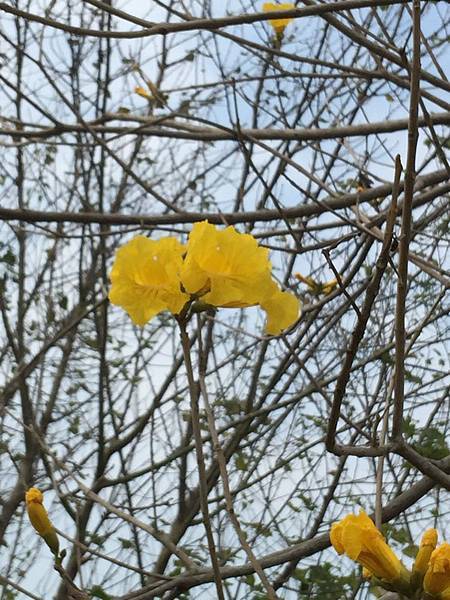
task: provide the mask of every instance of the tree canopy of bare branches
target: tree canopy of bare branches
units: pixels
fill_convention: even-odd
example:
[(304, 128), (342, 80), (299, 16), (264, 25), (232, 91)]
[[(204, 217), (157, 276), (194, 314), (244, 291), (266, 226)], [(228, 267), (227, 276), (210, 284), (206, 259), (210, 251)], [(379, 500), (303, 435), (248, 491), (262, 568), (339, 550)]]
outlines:
[[(433, 526), (450, 541), (449, 371), (450, 205), (450, 4), (443, 0), (302, 0), (285, 10), (264, 11), (262, 2), (203, 0), (81, 0), (12, 0), (0, 3), (0, 285), (0, 481), (0, 600), (27, 598), (143, 600), (154, 598), (303, 599), (368, 599), (374, 590), (355, 564), (330, 549), (330, 524), (362, 508), (373, 517), (405, 565), (412, 562), (422, 530)], [(109, 302), (110, 272), (116, 250), (139, 233), (155, 240), (170, 235), (185, 243), (193, 224), (206, 220), (220, 228), (231, 225), (270, 250), (274, 279), (302, 302), (301, 318), (279, 336), (264, 335), (264, 314), (255, 307), (202, 311), (187, 321), (163, 312), (140, 328), (123, 311)], [(26, 518), (24, 494), (29, 487), (39, 487), (66, 556), (57, 564)], [(290, 21), (280, 33), (270, 22), (283, 16)]]

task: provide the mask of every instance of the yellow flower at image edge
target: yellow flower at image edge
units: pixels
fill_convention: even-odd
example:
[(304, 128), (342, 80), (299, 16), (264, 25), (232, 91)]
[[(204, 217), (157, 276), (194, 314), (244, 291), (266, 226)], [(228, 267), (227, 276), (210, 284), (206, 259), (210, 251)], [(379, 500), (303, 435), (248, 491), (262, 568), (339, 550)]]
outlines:
[(359, 515), (349, 515), (339, 522), (333, 524), (330, 533), (330, 540), (336, 551), (340, 554), (345, 553), (348, 557), (362, 565), (373, 575), (389, 582), (394, 582), (407, 579), (406, 570), (393, 551), (385, 541), (382, 535), (365, 512), (361, 511)]
[[(292, 16), (287, 18), (269, 19), (270, 24), (278, 35), (283, 34), (284, 30), (294, 19)], [(264, 3), (262, 8), (265, 13), (276, 11), (279, 11), (295, 9), (297, 7), (292, 3), (284, 3), (280, 4), (268, 3)]]
[(430, 594), (437, 595), (443, 600), (446, 600), (450, 598), (450, 543), (443, 543), (434, 550), (431, 555), (428, 568), (425, 575), (423, 583), (424, 590)]
[(161, 311), (168, 310), (174, 314), (178, 314), (189, 299), (189, 296), (181, 291), (180, 280), (180, 274), (185, 248), (179, 241), (174, 238), (169, 237), (156, 240), (151, 240), (143, 236), (137, 236), (117, 250), (110, 277), (112, 284), (109, 294), (109, 299), (113, 304), (121, 306), (129, 315), (135, 324), (142, 326)]
[(43, 494), (38, 488), (31, 488), (26, 492), (25, 496), (27, 512), (32, 525), (37, 532), (45, 541), (55, 555), (58, 555), (59, 551), (59, 543), (57, 535), (48, 517), (47, 511), (43, 505)]

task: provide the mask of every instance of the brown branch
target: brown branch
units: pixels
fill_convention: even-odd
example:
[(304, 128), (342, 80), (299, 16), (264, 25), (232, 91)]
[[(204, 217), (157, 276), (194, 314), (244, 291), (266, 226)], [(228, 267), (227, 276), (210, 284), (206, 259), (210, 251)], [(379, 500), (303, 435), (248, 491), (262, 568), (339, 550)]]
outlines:
[(189, 388), (192, 427), (195, 445), (198, 470), (199, 484), (199, 497), (204, 526), (206, 533), (211, 561), (214, 574), (214, 580), (219, 600), (225, 600), (221, 574), (212, 529), (208, 506), (208, 488), (207, 475), (204, 457), (203, 446), (200, 425), (199, 402), (199, 386), (194, 377), (190, 351), (190, 340), (186, 328), (186, 322), (180, 318), (178, 321), (179, 325), (181, 341)]
[[(140, 215), (127, 215), (110, 213), (55, 211), (41, 211), (26, 209), (15, 209), (0, 207), (0, 220), (9, 221), (22, 221), (31, 223), (44, 222), (67, 222), (87, 224), (96, 223), (114, 225), (137, 225), (143, 227), (147, 226), (152, 227), (175, 224), (189, 224), (205, 220), (215, 224), (230, 224), (264, 222), (281, 219), (278, 209), (266, 209), (228, 213), (182, 212), (174, 214)], [(347, 194), (327, 198), (320, 201), (320, 205), (313, 203), (300, 205), (294, 208), (283, 208), (283, 218), (300, 218), (313, 216), (325, 213), (329, 210), (337, 210), (347, 208), (357, 204), (365, 203), (378, 198), (384, 198), (392, 193), (393, 185), (389, 183), (368, 190), (361, 193)], [(421, 189), (441, 183), (447, 179), (447, 171), (443, 169), (422, 176), (416, 182), (415, 193)], [(422, 194), (428, 203), (434, 196), (432, 190)], [(448, 187), (436, 190), (435, 195), (441, 195), (448, 191)], [(417, 195), (415, 205), (419, 206), (422, 196)], [(404, 184), (400, 184), (400, 192)]]
[(210, 403), (205, 379), (206, 369), (206, 355), (203, 351), (201, 328), (202, 324), (198, 316), (197, 321), (199, 332), (198, 336), (199, 352), (201, 357), (199, 368), (199, 383), (200, 391), (204, 404), (207, 417), (208, 427), (211, 437), (220, 473), (226, 505), (226, 509), (231, 522), (235, 530), (241, 545), (247, 555), (247, 557), (255, 571), (258, 575), (266, 591), (269, 600), (277, 600), (278, 598), (274, 589), (268, 579), (252, 550), (245, 533), (242, 529), (238, 518), (234, 509), (233, 500), (230, 486), (226, 460), (219, 438), (215, 422), (213, 411)]
[(413, 60), (411, 72), (411, 84), (409, 116), (407, 161), (405, 168), (404, 199), (402, 214), (402, 221), (399, 245), (398, 277), (395, 322), (395, 373), (393, 418), (391, 436), (395, 439), (400, 439), (402, 434), (404, 395), (404, 382), (405, 338), (405, 318), (408, 272), (408, 254), (411, 235), (412, 213), (412, 206), (416, 176), (415, 165), (418, 135), (418, 110), (420, 94), (420, 0), (413, 0)]
[[(172, 115), (163, 116), (156, 118), (149, 118), (117, 113), (107, 113), (100, 121), (108, 121), (115, 120), (142, 123), (138, 128), (99, 124), (99, 120), (82, 124), (59, 123), (51, 128), (40, 127), (34, 130), (6, 128), (0, 128), (0, 136), (8, 136), (14, 139), (26, 139), (33, 142), (68, 133), (88, 133), (116, 135), (138, 135), (146, 137), (158, 137), (170, 139), (181, 139), (208, 142), (215, 141), (237, 141), (240, 137), (249, 137), (260, 140), (311, 141), (382, 134), (406, 130), (409, 126), (409, 118), (403, 119), (397, 119), (343, 126), (288, 129), (280, 129), (270, 128), (233, 130), (229, 128), (209, 127), (199, 127), (186, 122), (173, 120)], [(418, 118), (417, 126), (423, 128), (433, 125), (450, 125), (450, 112), (441, 112)], [(164, 126), (157, 127), (158, 123)]]
[[(342, 403), (350, 376), (352, 365), (361, 341), (364, 335), (374, 302), (378, 293), (383, 274), (387, 266), (390, 252), (397, 209), (397, 197), (400, 185), (401, 168), (400, 157), (397, 156), (396, 161), (395, 180), (393, 186), (393, 195), (387, 223), (385, 236), (372, 278), (367, 288), (365, 299), (358, 319), (352, 335), (350, 344), (346, 350), (345, 358), (338, 378), (336, 383), (332, 406), (329, 419), (326, 442), (327, 451), (339, 454), (341, 449), (336, 443), (335, 436)], [(364, 451), (369, 449), (364, 447)]]
[(21, 593), (25, 597), (31, 598), (34, 600), (43, 600), (41, 596), (38, 596), (31, 592), (27, 590), (12, 580), (0, 574), (0, 583), (4, 586), (3, 589), (6, 593), (7, 588), (10, 587)]
[[(248, 24), (278, 18), (300, 18), (345, 10), (376, 6), (388, 6), (402, 3), (406, 0), (342, 0), (329, 4), (325, 3), (310, 7), (276, 11), (268, 13), (264, 12), (212, 19), (192, 19), (186, 22), (176, 23), (153, 23), (142, 20), (141, 23), (147, 28), (140, 31), (124, 31), (96, 30), (68, 25), (55, 20), (18, 9), (0, 1), (0, 9), (7, 13), (50, 27), (61, 30), (74, 35), (103, 38), (132, 39), (180, 32), (202, 30), (217, 30), (224, 27), (243, 24)], [(120, 18), (125, 18), (123, 14)]]
[[(280, 565), (290, 561), (299, 561), (331, 547), (328, 533), (324, 533), (280, 551), (258, 558), (262, 568), (268, 568)], [(393, 499), (383, 508), (382, 515), (383, 522), (388, 522), (412, 506), (427, 494), (437, 484), (431, 477), (426, 476)], [(174, 589), (185, 590), (213, 581), (213, 574), (210, 570), (202, 573), (190, 575), (181, 575), (153, 590), (148, 592), (146, 588), (118, 598), (117, 600), (148, 600), (162, 595), (165, 591)], [(221, 568), (221, 575), (223, 579), (247, 575), (254, 572), (252, 565), (249, 563), (245, 564)], [(440, 465), (445, 472), (450, 472), (450, 459), (446, 459)]]
[[(382, 45), (374, 42), (365, 35), (366, 34), (357, 28), (344, 25), (343, 22), (334, 16), (325, 13), (323, 18), (339, 31), (340, 31), (355, 43), (367, 49), (375, 55), (387, 61), (390, 65), (394, 64), (401, 67), (405, 67), (404, 62), (398, 53), (393, 52)], [(417, 74), (420, 78), (437, 87), (450, 91), (450, 82), (439, 78), (425, 71), (421, 71), (419, 63), (419, 70)], [(308, 6), (316, 6), (314, 0), (302, 0)], [(419, 44), (420, 42), (420, 31), (419, 33)]]

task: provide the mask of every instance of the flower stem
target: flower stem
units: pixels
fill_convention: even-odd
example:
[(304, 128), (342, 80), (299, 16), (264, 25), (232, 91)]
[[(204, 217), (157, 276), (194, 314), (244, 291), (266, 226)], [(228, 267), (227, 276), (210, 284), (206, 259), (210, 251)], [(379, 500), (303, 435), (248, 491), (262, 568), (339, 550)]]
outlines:
[(206, 469), (205, 465), (201, 435), (199, 415), (199, 387), (194, 378), (190, 350), (190, 342), (186, 327), (186, 322), (180, 319), (178, 321), (185, 366), (187, 374), (190, 397), (192, 426), (193, 430), (199, 476), (200, 505), (207, 538), (218, 598), (220, 600), (225, 600), (221, 576), (208, 508), (208, 490)]

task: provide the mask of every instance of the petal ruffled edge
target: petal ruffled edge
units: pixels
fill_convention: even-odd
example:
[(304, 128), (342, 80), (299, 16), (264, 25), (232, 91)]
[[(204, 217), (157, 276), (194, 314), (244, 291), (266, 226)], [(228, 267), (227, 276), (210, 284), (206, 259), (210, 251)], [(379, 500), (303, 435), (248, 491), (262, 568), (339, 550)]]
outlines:
[(266, 334), (271, 335), (279, 335), (281, 332), (289, 327), (299, 318), (301, 309), (301, 302), (295, 295), (290, 292), (285, 292), (278, 289), (274, 294), (261, 302), (261, 306), (266, 312), (267, 320), (265, 330)]

